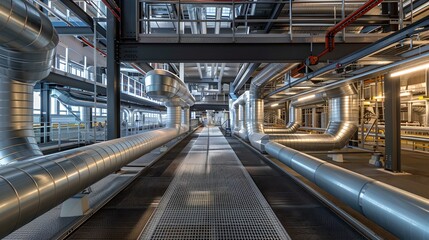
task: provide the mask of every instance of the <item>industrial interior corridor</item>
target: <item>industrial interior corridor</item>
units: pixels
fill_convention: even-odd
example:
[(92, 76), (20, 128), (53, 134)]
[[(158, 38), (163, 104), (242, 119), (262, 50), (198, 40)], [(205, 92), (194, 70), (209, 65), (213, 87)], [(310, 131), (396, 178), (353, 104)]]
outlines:
[[(233, 137), (226, 139), (218, 127), (205, 127), (186, 138), (168, 154), (135, 181), (71, 235), (69, 239), (245, 239), (307, 239), (315, 237), (319, 239), (364, 239), (361, 235), (298, 185), (291, 179), (265, 163), (254, 153)], [(236, 152), (242, 159), (237, 157)]]

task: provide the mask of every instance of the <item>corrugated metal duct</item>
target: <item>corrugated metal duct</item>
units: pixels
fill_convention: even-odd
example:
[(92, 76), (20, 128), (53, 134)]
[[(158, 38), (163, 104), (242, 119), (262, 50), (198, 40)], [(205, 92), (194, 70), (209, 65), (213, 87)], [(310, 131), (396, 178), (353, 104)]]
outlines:
[[(46, 156), (38, 157), (29, 161), (21, 161), (12, 163), (0, 169), (0, 227), (0, 238), (5, 236), (11, 232), (47, 211), (94, 183), (143, 155), (173, 139), (183, 132), (181, 126), (181, 106), (176, 106), (185, 102), (191, 105), (195, 102), (193, 97), (186, 88), (179, 93), (176, 89), (160, 84), (149, 87), (149, 94), (162, 91), (167, 97), (158, 94), (159, 99), (166, 101), (168, 113), (167, 128), (151, 131), (141, 134), (113, 140)], [(167, 81), (161, 80), (161, 82), (168, 82), (174, 85), (181, 85), (173, 82), (183, 82), (177, 77), (173, 75)], [(150, 81), (146, 81), (146, 86), (150, 85)]]
[(34, 137), (33, 124), (33, 87), (36, 82), (48, 76), (51, 68), (55, 48), (58, 42), (58, 36), (47, 16), (39, 11), (27, 1), (19, 0), (2, 0), (0, 3), (0, 94), (1, 98), (0, 105), (0, 165), (4, 165), (19, 160), (42, 155), (40, 150)]

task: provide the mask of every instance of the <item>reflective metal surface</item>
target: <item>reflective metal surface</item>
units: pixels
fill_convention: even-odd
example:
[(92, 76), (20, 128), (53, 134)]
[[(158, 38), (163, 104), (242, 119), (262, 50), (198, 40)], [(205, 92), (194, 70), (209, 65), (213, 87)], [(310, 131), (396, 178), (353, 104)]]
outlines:
[[(0, 225), (0, 238), (59, 204), (104, 177), (119, 169), (123, 166), (157, 147), (162, 145), (176, 137), (181, 133), (185, 132), (181, 125), (182, 109), (178, 104), (183, 102), (173, 95), (165, 97), (167, 109), (167, 128), (148, 132), (142, 134), (121, 138), (63, 152), (46, 156), (42, 156), (26, 161), (14, 162), (0, 169)], [(182, 96), (190, 95), (189, 91), (185, 91)]]
[(355, 95), (347, 96), (329, 99), (329, 124), (324, 134), (288, 134), (282, 135), (280, 134), (270, 135), (270, 140), (277, 142), (281, 144), (301, 151), (318, 150), (328, 150), (339, 149), (345, 146), (354, 133), (357, 131), (358, 109), (357, 100)]
[(269, 128), (265, 127), (263, 131), (267, 134), (287, 134), (294, 133), (300, 128), (302, 121), (302, 109), (295, 106), (291, 104), (289, 108), (289, 119), (288, 123), (285, 128)]
[(169, 100), (176, 97), (178, 106), (186, 107), (191, 106), (195, 103), (195, 99), (192, 94), (190, 94), (184, 82), (179, 77), (168, 71), (160, 69), (156, 69), (148, 72), (145, 78), (145, 82), (146, 92), (148, 96), (154, 99), (161, 101)]
[(181, 123), (182, 127), (184, 130), (185, 131), (189, 131), (190, 129), (190, 108), (188, 107), (186, 107), (182, 109), (182, 116)]
[(339, 199), (374, 222), (392, 233), (401, 239), (429, 239), (429, 200), (408, 192), (399, 189), (326, 162), (319, 159), (271, 141), (265, 145), (265, 151), (270, 155), (276, 158), (323, 189)]
[(58, 44), (58, 37), (48, 17), (37, 9), (29, 2), (22, 0), (1, 0), (0, 5), (0, 93), (1, 98), (0, 105), (0, 165), (4, 165), (14, 161), (36, 156), (42, 155), (36, 143), (32, 129), (33, 119), (32, 115), (33, 103), (33, 86), (35, 82), (44, 78), (49, 74), (52, 63), (55, 46)]

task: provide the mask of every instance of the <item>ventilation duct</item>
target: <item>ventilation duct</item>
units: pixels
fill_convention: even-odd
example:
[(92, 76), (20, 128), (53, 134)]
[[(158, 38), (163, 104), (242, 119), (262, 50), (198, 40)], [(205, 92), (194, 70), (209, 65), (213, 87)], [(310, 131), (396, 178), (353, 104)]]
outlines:
[(329, 150), (343, 148), (357, 129), (358, 110), (357, 101), (355, 98), (356, 90), (353, 85), (345, 85), (339, 88), (316, 94), (312, 98), (306, 99), (299, 99), (290, 104), (295, 107), (301, 107), (310, 104), (314, 104), (329, 99), (330, 122), (324, 134), (317, 135), (313, 134), (290, 134), (274, 133), (269, 135), (265, 134), (263, 127), (263, 103), (262, 99), (249, 99), (248, 103), (253, 109), (252, 118), (247, 119), (248, 127), (252, 122), (253, 132), (249, 135), (250, 143), (260, 151), (264, 151), (264, 144), (271, 140), (299, 150)]
[(4, 165), (14, 161), (42, 155), (40, 150), (34, 137), (33, 124), (33, 87), (36, 82), (48, 76), (52, 63), (55, 47), (58, 42), (58, 37), (48, 17), (39, 11), (29, 2), (22, 0), (1, 0), (0, 5), (0, 93), (1, 98), (0, 105), (0, 165)]
[[(297, 151), (274, 142), (270, 142), (264, 145), (266, 152), (291, 168), (326, 191), (339, 199), (368, 218), (392, 233), (400, 239), (429, 239), (429, 200), (361, 175), (326, 162), (312, 156)], [(312, 146), (317, 146), (318, 143)]]
[(301, 108), (300, 108), (293, 106), (293, 102), (289, 108), (289, 121), (285, 128), (264, 128), (264, 132), (267, 134), (286, 134), (293, 133), (297, 132), (300, 126), (301, 126), (302, 120)]
[[(175, 138), (182, 132), (180, 128), (181, 112), (181, 106), (176, 106), (185, 102), (193, 105), (193, 96), (187, 91), (179, 91), (169, 86), (180, 86), (184, 83), (173, 75), (166, 81), (152, 73), (146, 84), (151, 89), (151, 93), (159, 93), (158, 98), (164, 100), (167, 106), (168, 114), (168, 128), (146, 132), (142, 134), (117, 139), (54, 154), (35, 158), (30, 161), (21, 161), (12, 163), (0, 169), (0, 202), (5, 204), (0, 204), (0, 238), (1, 238), (69, 198), (80, 191), (143, 155)], [(150, 85), (151, 78), (159, 78), (163, 84), (169, 83), (170, 85), (157, 84), (158, 89)], [(168, 89), (162, 92), (165, 96), (161, 95), (160, 89)], [(164, 77), (169, 74), (160, 73)], [(178, 96), (183, 97), (178, 102)]]
[(246, 92), (240, 96), (233, 104), (233, 107), (236, 112), (236, 119), (237, 119), (235, 128), (234, 133), (238, 135), (243, 139), (247, 141), (248, 141), (247, 135), (247, 125), (245, 120), (246, 118), (246, 114), (245, 107), (246, 99), (248, 95), (248, 92)]
[(329, 124), (324, 134), (293, 134), (270, 136), (270, 139), (281, 144), (297, 150), (306, 151), (319, 151), (339, 149), (345, 146), (357, 129), (358, 109), (357, 100), (355, 95), (348, 96), (338, 97), (329, 99)]
[(52, 89), (51, 96), (58, 99), (58, 100), (66, 105), (76, 106), (94, 108), (95, 105), (98, 108), (107, 108), (107, 103), (103, 102), (97, 100), (96, 104), (93, 100), (85, 100), (76, 98), (72, 96), (69, 92), (56, 89)]
[(263, 135), (263, 119), (264, 115), (263, 110), (264, 105), (262, 97), (262, 90), (267, 83), (271, 80), (281, 76), (285, 73), (290, 69), (296, 65), (293, 64), (276, 63), (268, 65), (252, 79), (250, 90), (241, 95), (233, 104), (233, 111), (237, 111), (237, 105), (238, 107), (238, 121), (241, 123), (237, 130), (239, 136), (247, 141), (251, 136), (260, 134), (261, 132)]

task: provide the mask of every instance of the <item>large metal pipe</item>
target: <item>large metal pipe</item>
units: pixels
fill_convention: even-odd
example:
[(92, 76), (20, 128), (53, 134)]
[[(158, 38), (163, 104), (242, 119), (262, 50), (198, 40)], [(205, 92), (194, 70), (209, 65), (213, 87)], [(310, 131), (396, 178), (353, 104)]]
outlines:
[(288, 123), (285, 128), (264, 128), (264, 132), (267, 134), (288, 134), (297, 132), (302, 122), (302, 109), (293, 105), (294, 102), (292, 102), (289, 108), (289, 119)]
[(1, 0), (0, 5), (0, 92), (1, 97), (0, 106), (0, 165), (6, 165), (14, 161), (42, 155), (40, 150), (34, 137), (33, 124), (33, 89), (35, 82), (45, 78), (49, 75), (55, 48), (58, 42), (58, 36), (51, 23), (48, 17), (42, 13), (29, 2), (22, 0)]
[(191, 106), (195, 103), (195, 98), (190, 94), (188, 89), (184, 82), (177, 76), (169, 71), (160, 69), (150, 71), (146, 74), (145, 81), (146, 92), (149, 97), (161, 101), (167, 100), (171, 103), (174, 98), (174, 103), (178, 106), (186, 107)]
[(424, 198), (364, 176), (331, 164), (309, 155), (271, 141), (265, 144), (265, 151), (326, 191), (339, 199), (377, 224), (381, 226), (401, 239), (429, 239), (429, 200)]
[[(159, 99), (166, 101), (168, 113), (168, 127), (160, 130), (156, 130), (137, 135), (117, 139), (55, 154), (43, 156), (26, 161), (15, 162), (0, 169), (0, 238), (49, 210), (75, 194), (137, 158), (166, 143), (179, 135), (181, 118), (181, 106), (177, 105), (189, 102), (193, 104), (190, 91), (178, 93), (177, 89), (158, 84), (150, 87), (150, 93), (162, 93), (161, 89), (173, 89), (176, 93), (165, 91), (166, 97), (158, 95)], [(162, 83), (169, 83), (173, 86), (181, 86), (173, 81), (181, 81), (176, 76)], [(153, 75), (146, 81), (147, 86), (151, 80), (157, 77)], [(179, 95), (185, 100), (178, 100)]]
[(263, 124), (264, 120), (264, 101), (262, 97), (264, 87), (267, 83), (273, 79), (280, 77), (284, 74), (296, 64), (280, 63), (274, 63), (268, 65), (260, 72), (254, 78), (251, 83), (248, 95), (246, 95), (246, 108), (248, 109), (248, 113), (246, 117), (246, 120), (248, 132), (248, 138), (251, 144), (255, 147), (262, 151), (263, 151), (263, 144), (268, 140), (268, 136), (264, 132), (264, 128)]
[(188, 131), (190, 130), (190, 108), (188, 107), (184, 107), (182, 110), (182, 119), (181, 117), (182, 126), (183, 130), (187, 132)]
[(232, 87), (236, 86), (241, 79), (244, 73), (247, 69), (249, 65), (249, 63), (244, 63), (241, 67), (232, 84)]
[(234, 88), (233, 92), (235, 93), (239, 91), (250, 78), (260, 65), (260, 63), (250, 63), (241, 77), (236, 84), (236, 85), (233, 86)]
[(324, 134), (291, 134), (270, 136), (270, 139), (283, 145), (299, 150), (304, 151), (317, 150), (321, 151), (326, 150), (340, 149), (346, 145), (348, 141), (357, 130), (358, 110), (356, 95), (349, 95), (351, 96), (346, 96), (329, 99), (329, 116), (330, 122)]
[(93, 107), (102, 108), (107, 108), (107, 104), (106, 102), (102, 102), (100, 101), (94, 102), (94, 100), (84, 100), (73, 97), (69, 92), (64, 91), (56, 89), (52, 89), (52, 91), (51, 96), (57, 99), (61, 102), (67, 105), (76, 106), (86, 107), (95, 108)]

